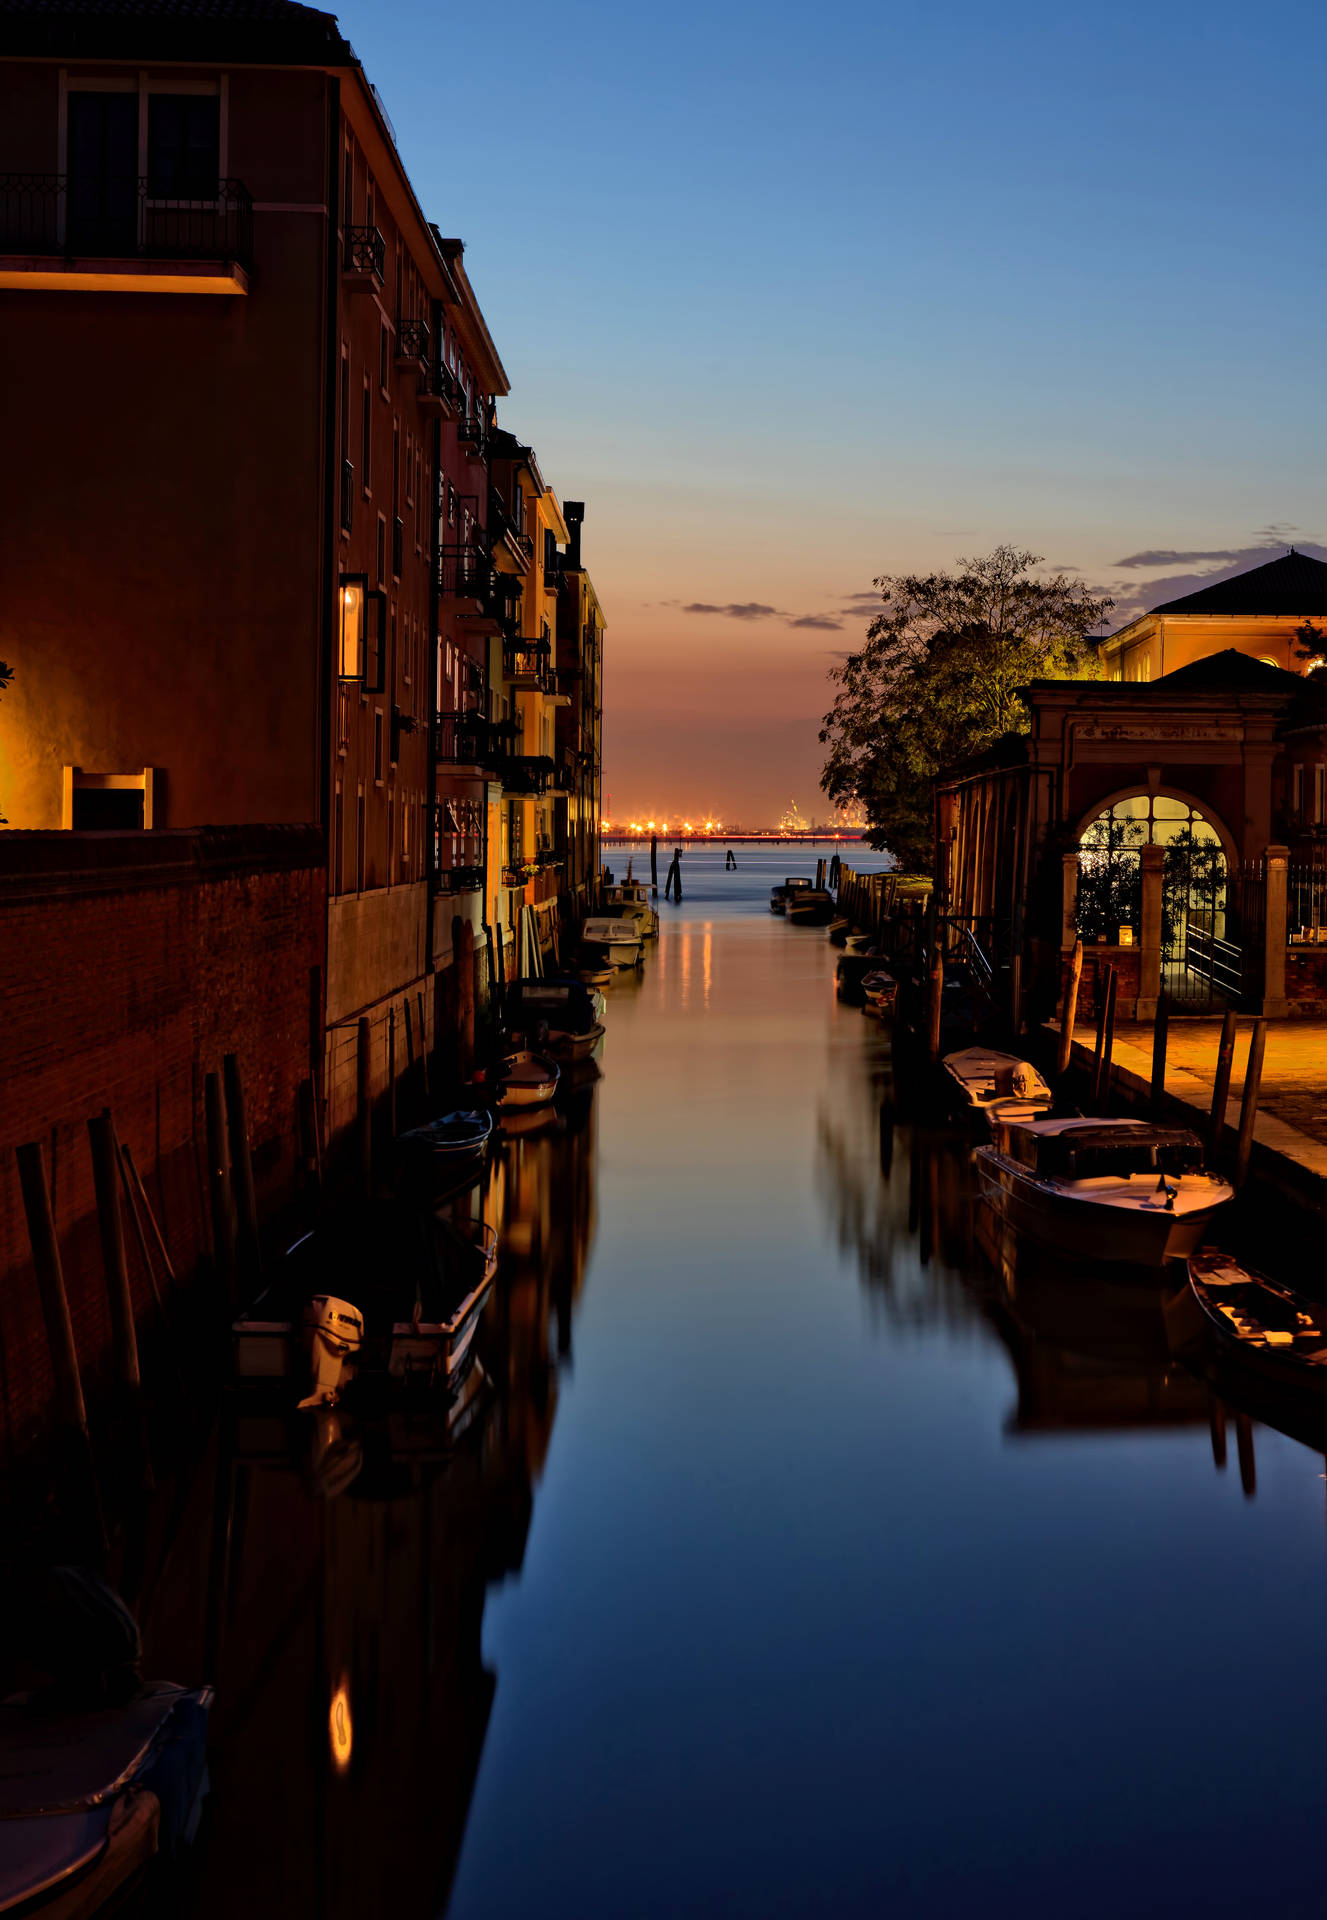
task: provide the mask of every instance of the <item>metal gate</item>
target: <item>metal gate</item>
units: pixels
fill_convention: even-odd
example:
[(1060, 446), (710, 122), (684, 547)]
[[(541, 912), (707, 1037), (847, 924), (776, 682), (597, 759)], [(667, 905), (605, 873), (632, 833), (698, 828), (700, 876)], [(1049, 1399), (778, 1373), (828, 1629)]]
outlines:
[(1223, 1007), (1239, 998), (1243, 988), (1243, 954), (1239, 912), (1230, 911), (1242, 889), (1233, 884), (1220, 843), (1197, 838), (1187, 829), (1166, 844), (1163, 870), (1161, 987), (1173, 1007), (1198, 1011)]

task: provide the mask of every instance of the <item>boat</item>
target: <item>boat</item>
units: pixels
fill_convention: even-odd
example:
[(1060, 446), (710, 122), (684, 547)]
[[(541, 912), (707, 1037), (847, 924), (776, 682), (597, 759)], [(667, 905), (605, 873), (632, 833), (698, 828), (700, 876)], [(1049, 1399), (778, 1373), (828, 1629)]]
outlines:
[(634, 967), (640, 963), (642, 956), (642, 937), (639, 929), (633, 921), (609, 917), (593, 917), (585, 922), (581, 936), (582, 951), (591, 961), (622, 969)]
[(805, 891), (813, 890), (812, 878), (789, 876), (781, 884), (771, 888), (770, 903), (770, 911), (779, 914), (785, 914), (790, 899), (793, 895)]
[(558, 1033), (575, 1034), (587, 1031), (603, 1019), (607, 1006), (605, 995), (581, 980), (559, 977), (523, 979), (508, 987), (506, 1017), (510, 1027), (528, 1030), (541, 1024)]
[(267, 1288), (233, 1326), (236, 1377), (242, 1383), (277, 1382), (312, 1386), (300, 1406), (330, 1406), (351, 1388), (369, 1392), (396, 1383), (456, 1387), (497, 1269), (497, 1234), (488, 1223), (441, 1208), (416, 1216), (403, 1209), (371, 1211), (360, 1223), (325, 1234), (310, 1233), (294, 1244)]
[(1158, 1267), (1170, 1258), (1187, 1256), (1198, 1245), (1215, 1210), (1233, 1195), (1229, 1182), (1204, 1170), (1202, 1144), (1193, 1133), (1133, 1119), (1076, 1118), (994, 1122), (992, 1143), (978, 1147), (974, 1155), (982, 1196), (1013, 1229), (1054, 1248), (1060, 1255), (1092, 1261)]
[(860, 984), (866, 1003), (867, 1009), (881, 1017), (892, 1015), (896, 1010), (898, 994), (898, 981), (891, 975), (883, 970), (865, 974)]
[(786, 906), (787, 917), (795, 924), (806, 925), (826, 925), (834, 916), (834, 898), (826, 889), (810, 888), (798, 889), (789, 895)]
[(976, 1045), (944, 1056), (942, 1065), (968, 1110), (989, 1122), (1033, 1120), (1046, 1114), (1053, 1103), (1053, 1091), (1034, 1065), (1014, 1055)]
[(498, 1110), (543, 1106), (552, 1101), (557, 1091), (559, 1068), (554, 1060), (534, 1050), (524, 1048), (505, 1053), (495, 1066), (476, 1069), (471, 1083), (474, 1089)]
[(836, 917), (831, 920), (827, 928), (827, 936), (832, 945), (843, 947), (852, 929), (852, 923), (847, 917)]
[(860, 931), (847, 934), (843, 944), (848, 955), (858, 955), (877, 951), (876, 936), (869, 932)]
[(565, 1063), (588, 1058), (602, 1042), (607, 1028), (598, 1022), (589, 1028), (576, 1033), (549, 1029), (543, 1043), (548, 1053), (561, 1063)]
[(875, 946), (865, 950), (845, 952), (838, 958), (835, 971), (840, 990), (860, 991), (866, 977), (883, 971), (884, 956)]
[(482, 1161), (493, 1134), (493, 1117), (486, 1109), (463, 1109), (448, 1113), (430, 1122), (399, 1134), (397, 1151), (407, 1160), (423, 1161), (446, 1175), (457, 1169)]
[(579, 969), (578, 978), (589, 987), (600, 988), (612, 982), (615, 969), (611, 967), (588, 966)]
[(21, 1911), (26, 1920), (80, 1920), (129, 1899), (158, 1854), (171, 1855), (193, 1840), (208, 1787), (207, 1731), (213, 1691), (156, 1683), (141, 1686), (122, 1704), (67, 1711), (51, 1708), (40, 1699), (0, 1704), (0, 1914)]
[(1253, 1270), (1247, 1269), (1214, 1247), (1206, 1246), (1192, 1254), (1187, 1263), (1187, 1289), (1167, 1306), (1167, 1324), (1177, 1351), (1204, 1335), (1227, 1357), (1233, 1356), (1250, 1369), (1278, 1383), (1327, 1396), (1327, 1307)]
[(625, 881), (605, 888), (603, 910), (620, 919), (633, 921), (643, 938), (655, 938), (659, 932), (659, 916), (651, 901), (647, 884), (629, 878)]

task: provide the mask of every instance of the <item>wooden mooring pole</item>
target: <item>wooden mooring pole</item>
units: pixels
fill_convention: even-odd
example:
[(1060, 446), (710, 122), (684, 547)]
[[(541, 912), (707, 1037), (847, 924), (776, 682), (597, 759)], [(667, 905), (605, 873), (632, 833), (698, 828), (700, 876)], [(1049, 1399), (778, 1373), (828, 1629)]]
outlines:
[(87, 1122), (90, 1140), (95, 1193), (107, 1289), (116, 1376), (120, 1385), (136, 1397), (142, 1389), (136, 1329), (120, 1201), (120, 1162), (110, 1107)]
[(224, 1093), (221, 1075), (212, 1071), (205, 1076), (205, 1115), (208, 1161), (209, 1197), (217, 1271), (227, 1300), (234, 1305), (236, 1270), (236, 1234), (231, 1189)]
[(944, 954), (938, 941), (934, 949), (929, 975), (928, 1024), (928, 1059), (933, 1063), (938, 1062), (940, 1055), (942, 1006), (944, 978)]
[(1164, 994), (1158, 997), (1154, 1020), (1150, 1098), (1150, 1109), (1153, 1119), (1159, 1119), (1164, 1105), (1169, 1013), (1169, 1002)]
[(64, 1424), (87, 1437), (87, 1418), (71, 1318), (40, 1143), (18, 1145), (16, 1152), (22, 1195), (55, 1384), (56, 1413)]
[(1064, 987), (1056, 1070), (1057, 1078), (1062, 1078), (1067, 1073), (1071, 1058), (1083, 964), (1083, 946), (1080, 938), (1073, 948)]
[[(389, 1139), (395, 1141), (397, 1134), (396, 1053), (396, 1015), (394, 1006), (390, 1006), (388, 1012), (388, 1125)], [(409, 1001), (407, 996), (404, 1005), (408, 1038), (409, 1034)], [(413, 1048), (410, 1048), (411, 1065), (413, 1068)]]
[(1249, 1172), (1264, 1061), (1266, 1034), (1266, 1019), (1258, 1016), (1253, 1025), (1242, 1095), (1234, 1183), (1237, 1188), (1244, 1185)]
[(371, 1024), (368, 1016), (361, 1016), (357, 1023), (357, 1171), (361, 1188), (366, 1197), (372, 1193), (373, 1128), (372, 1123), (372, 1045)]
[(241, 1268), (250, 1278), (261, 1273), (261, 1252), (257, 1206), (243, 1082), (237, 1054), (228, 1052), (223, 1058), (223, 1074), (232, 1183), (237, 1214), (237, 1252)]
[(1236, 1016), (1233, 1009), (1227, 1009), (1223, 1018), (1216, 1065), (1209, 1122), (1208, 1141), (1209, 1160), (1215, 1160), (1223, 1145), (1236, 1034)]
[(1094, 994), (1096, 1021), (1094, 1050), (1091, 1083), (1091, 1098), (1095, 1107), (1101, 1076), (1101, 1064), (1104, 1051), (1108, 981), (1112, 969), (1108, 966), (1096, 973), (1094, 980)]
[(1103, 1012), (1102, 1033), (1094, 1092), (1094, 1106), (1099, 1110), (1109, 1094), (1118, 985), (1118, 972), (1112, 965), (1107, 972), (1105, 1000)]

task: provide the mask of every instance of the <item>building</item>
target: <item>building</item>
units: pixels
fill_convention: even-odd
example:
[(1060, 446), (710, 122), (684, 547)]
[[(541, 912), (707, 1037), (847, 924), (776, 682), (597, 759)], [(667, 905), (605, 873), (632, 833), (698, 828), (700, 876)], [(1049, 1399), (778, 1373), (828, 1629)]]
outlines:
[(564, 862), (565, 893), (573, 905), (587, 906), (599, 875), (600, 837), (603, 812), (602, 773), (602, 728), (604, 615), (581, 554), (585, 503), (568, 501), (562, 506), (569, 533), (558, 603), (556, 662), (559, 687), (568, 697), (556, 716), (559, 807), (556, 845)]
[[(1086, 1006), (1106, 964), (1116, 969), (1123, 1013), (1149, 1018), (1162, 991), (1178, 1006), (1236, 1005), (1265, 1012), (1322, 1011), (1327, 983), (1327, 686), (1297, 658), (1294, 672), (1253, 650), (1281, 646), (1324, 605), (1327, 565), (1292, 555), (1192, 597), (1202, 608), (1157, 609), (1138, 643), (1191, 654), (1158, 677), (1139, 672), (1098, 681), (1035, 682), (1024, 693), (1031, 727), (937, 780), (937, 910), (974, 942), (991, 971), (993, 994), (1021, 1021), (1043, 1018), (1055, 1005), (1066, 955), (1080, 937), (1086, 949)], [(1272, 596), (1297, 579), (1305, 596), (1297, 610)], [(1228, 635), (1239, 643), (1213, 651), (1210, 640)]]
[(1153, 680), (1217, 651), (1232, 650), (1289, 671), (1303, 672), (1308, 662), (1296, 647), (1296, 630), (1307, 621), (1327, 621), (1327, 564), (1292, 550), (1278, 559), (1151, 609), (1103, 641), (1100, 648), (1103, 670), (1108, 679), (1131, 681)]

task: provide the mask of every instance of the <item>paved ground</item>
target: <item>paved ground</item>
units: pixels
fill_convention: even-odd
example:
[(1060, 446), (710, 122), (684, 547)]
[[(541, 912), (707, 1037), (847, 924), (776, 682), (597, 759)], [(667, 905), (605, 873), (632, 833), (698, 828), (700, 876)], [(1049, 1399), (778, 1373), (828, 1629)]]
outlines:
[[(1287, 1020), (1269, 1023), (1256, 1136), (1261, 1143), (1292, 1158), (1319, 1175), (1327, 1177), (1327, 1021)], [(1221, 1023), (1219, 1019), (1173, 1019), (1169, 1027), (1166, 1092), (1193, 1105), (1205, 1115), (1209, 1112)], [(1113, 1063), (1150, 1081), (1152, 1052), (1152, 1027), (1125, 1022), (1116, 1028)], [(1238, 1126), (1240, 1099), (1252, 1021), (1239, 1019), (1227, 1119), (1230, 1126)], [(1078, 1026), (1074, 1040), (1091, 1057), (1096, 1040), (1093, 1026)]]

